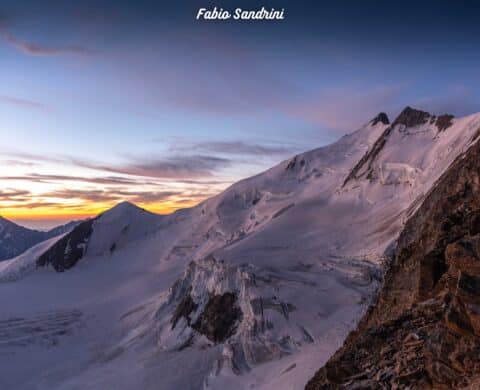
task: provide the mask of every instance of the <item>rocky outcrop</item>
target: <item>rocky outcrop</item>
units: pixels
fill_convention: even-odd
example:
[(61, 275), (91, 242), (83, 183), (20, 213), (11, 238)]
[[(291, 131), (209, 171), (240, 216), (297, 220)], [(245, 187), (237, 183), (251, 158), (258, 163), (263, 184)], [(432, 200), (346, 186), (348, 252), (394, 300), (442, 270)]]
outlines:
[(299, 156), (295, 156), (292, 160), (289, 161), (285, 169), (288, 171), (289, 170), (294, 170), (297, 166), (304, 167), (306, 162), (305, 161), (304, 159), (301, 159), (297, 165), (297, 160)]
[[(210, 255), (205, 258), (190, 263), (183, 277), (176, 281), (155, 312), (155, 333), (158, 344), (163, 350), (176, 351), (192, 348), (201, 350), (213, 347), (221, 349), (212, 372), (215, 377), (223, 370), (237, 374), (247, 373), (256, 365), (279, 359), (294, 352), (303, 345), (312, 343), (314, 339), (302, 322), (292, 320), (292, 314), (298, 310), (294, 305), (278, 297), (278, 282), (287, 283), (290, 278), (281, 279), (279, 275), (272, 275), (271, 270), (259, 269), (249, 264), (231, 265)], [(301, 283), (300, 279), (295, 279), (294, 284)]]
[(439, 131), (444, 131), (449, 128), (453, 124), (452, 119), (453, 121), (454, 117), (453, 115), (445, 114), (440, 116), (436, 119), (436, 124)]
[(36, 261), (37, 266), (44, 266), (51, 265), (58, 272), (62, 272), (67, 269), (71, 268), (82, 258), (86, 251), (88, 242), (93, 230), (92, 225), (94, 220), (88, 220), (81, 223), (70, 232), (63, 237), (38, 258), (37, 263)]
[[(381, 151), (383, 150), (390, 136), (396, 127), (411, 128), (422, 125), (428, 122), (429, 118), (434, 118), (427, 112), (417, 110), (407, 106), (398, 116), (391, 125), (387, 127), (381, 135), (373, 145), (364, 155), (352, 169), (344, 181), (343, 186), (344, 186), (349, 182), (356, 179), (365, 178), (371, 181), (378, 177), (378, 172), (375, 172), (375, 164)], [(440, 123), (443, 126), (447, 125), (446, 119), (442, 119)], [(374, 121), (383, 114), (382, 112)], [(388, 125), (388, 116), (386, 119), (387, 123)]]
[(390, 124), (389, 118), (388, 117), (386, 113), (382, 112), (381, 112), (373, 119), (370, 122), (371, 125), (374, 126), (379, 123), (385, 124), (386, 125)]
[(242, 317), (242, 310), (238, 307), (236, 294), (232, 292), (228, 292), (221, 294), (212, 294), (209, 298), (205, 306), (194, 323), (192, 325), (192, 316), (199, 306), (191, 297), (191, 287), (188, 292), (176, 307), (171, 320), (172, 325), (171, 329), (174, 330), (178, 322), (181, 318), (185, 318), (186, 324), (199, 333), (205, 336), (211, 341), (215, 343), (221, 343), (227, 340), (235, 332), (236, 328)]
[(436, 389), (475, 388), (480, 382), (480, 277), (480, 143), (470, 147), (465, 156), (460, 156), (437, 183), (414, 215), (407, 223), (401, 235), (376, 304), (370, 308), (355, 332), (350, 334), (343, 346), (307, 384), (306, 389)]
[(236, 303), (237, 299), (236, 294), (229, 292), (219, 295), (212, 295), (209, 299), (203, 311), (197, 320), (191, 327), (201, 334), (205, 335), (208, 339), (216, 343), (223, 342), (233, 335), (236, 329), (236, 326), (240, 321), (242, 317), (242, 312)]
[(399, 115), (394, 121), (393, 126), (401, 124), (407, 127), (413, 127), (425, 124), (431, 116), (428, 112), (423, 111), (411, 108), (412, 107), (407, 106)]
[(378, 155), (385, 145), (390, 135), (394, 128), (393, 125), (386, 128), (380, 137), (379, 137), (370, 150), (368, 150), (365, 154), (354, 167), (344, 181), (343, 186), (345, 186), (348, 182), (352, 180), (357, 179), (362, 176), (366, 176), (368, 180), (371, 178), (372, 170), (372, 165), (374, 161)]
[(191, 321), (190, 314), (197, 309), (198, 305), (194, 302), (190, 294), (191, 288), (189, 290), (177, 306), (172, 316), (171, 322), (172, 324), (171, 329), (174, 329), (181, 318), (184, 318), (189, 326), (191, 325)]

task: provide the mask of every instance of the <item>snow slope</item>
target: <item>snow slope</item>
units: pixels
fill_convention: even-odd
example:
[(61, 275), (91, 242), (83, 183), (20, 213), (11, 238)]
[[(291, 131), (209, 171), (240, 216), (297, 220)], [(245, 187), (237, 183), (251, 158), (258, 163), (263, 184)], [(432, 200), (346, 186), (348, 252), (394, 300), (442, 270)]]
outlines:
[[(375, 120), (331, 145), (298, 155), (257, 176), (236, 183), (222, 193), (194, 207), (165, 216), (151, 215), (129, 204), (122, 204), (95, 219), (79, 258), (61, 274), (50, 267), (33, 269), (17, 281), (0, 284), (0, 388), (177, 389), (234, 389), (255, 388), (300, 389), (319, 367), (340, 345), (363, 313), (376, 291), (384, 265), (385, 253), (393, 245), (407, 215), (415, 209), (433, 184), (448, 167), (479, 136), (480, 114), (444, 122), (416, 110), (406, 111), (392, 125)], [(29, 261), (16, 258), (10, 262), (11, 266)], [(69, 240), (67, 234), (49, 248)], [(14, 327), (12, 319), (17, 319), (23, 325)]]
[(47, 240), (40, 243), (27, 250), (26, 252), (13, 259), (0, 262), (0, 282), (7, 282), (19, 280), (21, 278), (26, 274), (32, 271), (36, 268), (36, 262), (39, 257), (52, 246), (56, 242), (63, 236), (60, 235)]

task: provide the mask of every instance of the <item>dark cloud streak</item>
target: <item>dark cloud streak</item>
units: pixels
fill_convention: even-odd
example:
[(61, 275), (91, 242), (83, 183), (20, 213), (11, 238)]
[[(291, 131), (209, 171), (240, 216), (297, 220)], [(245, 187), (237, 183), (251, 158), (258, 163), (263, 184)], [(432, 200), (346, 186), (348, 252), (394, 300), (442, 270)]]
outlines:
[(48, 198), (73, 199), (78, 199), (84, 201), (96, 203), (107, 202), (117, 202), (127, 200), (138, 203), (153, 203), (165, 200), (173, 196), (181, 195), (181, 192), (171, 191), (131, 191), (110, 189), (104, 190), (90, 190), (68, 189), (63, 189), (45, 193), (40, 196)]
[(28, 55), (35, 56), (49, 56), (65, 54), (71, 54), (84, 56), (93, 54), (91, 50), (82, 46), (70, 45), (58, 47), (41, 45), (25, 41), (17, 38), (7, 31), (3, 28), (2, 34), (4, 38), (7, 42), (18, 50)]
[(27, 199), (29, 199), (30, 194), (31, 195), (30, 191), (26, 190), (12, 189), (8, 189), (4, 190), (0, 190), (0, 201), (14, 202), (23, 201)]
[(204, 177), (212, 177), (217, 170), (222, 169), (231, 165), (231, 160), (223, 158), (203, 155), (197, 155), (193, 156), (173, 156), (166, 159), (152, 159), (146, 158), (142, 159), (134, 158), (129, 163), (121, 165), (110, 165), (91, 162), (80, 160), (71, 160), (75, 165), (86, 168), (114, 173), (145, 177), (155, 178), (176, 179), (192, 179)]
[[(20, 152), (2, 151), (4, 155), (13, 158), (34, 162), (45, 162), (64, 165), (67, 164), (79, 167), (116, 174), (127, 175), (160, 179), (197, 180), (203, 178), (211, 178), (219, 170), (229, 167), (234, 162), (230, 159), (206, 155), (199, 155), (171, 156), (163, 158), (147, 157), (129, 157), (127, 162), (122, 164), (113, 164), (91, 161), (73, 157), (63, 156), (51, 157)], [(88, 179), (68, 176), (31, 174), (33, 180), (55, 180), (59, 179), (84, 181), (97, 182), (101, 184), (108, 184), (108, 181), (114, 181), (129, 180), (133, 183), (136, 179), (132, 179), (113, 177), (101, 178), (97, 179), (93, 178)]]
[(243, 155), (266, 156), (275, 156), (295, 153), (299, 149), (291, 146), (278, 146), (255, 144), (248, 143), (240, 141), (213, 141), (211, 142), (204, 142), (178, 147), (174, 147), (173, 150), (186, 150), (186, 149), (198, 151), (234, 155)]
[(114, 185), (158, 185), (159, 183), (148, 181), (142, 181), (121, 177), (112, 176), (108, 177), (84, 177), (74, 176), (58, 175), (42, 174), (30, 173), (30, 174), (19, 176), (0, 176), (0, 180), (24, 181), (28, 181), (41, 183), (62, 182), (68, 181), (69, 182), (80, 182), (93, 184)]
[(32, 100), (20, 98), (9, 96), (1, 95), (0, 98), (0, 103), (6, 104), (23, 108), (39, 110), (46, 110), (47, 106), (43, 103)]

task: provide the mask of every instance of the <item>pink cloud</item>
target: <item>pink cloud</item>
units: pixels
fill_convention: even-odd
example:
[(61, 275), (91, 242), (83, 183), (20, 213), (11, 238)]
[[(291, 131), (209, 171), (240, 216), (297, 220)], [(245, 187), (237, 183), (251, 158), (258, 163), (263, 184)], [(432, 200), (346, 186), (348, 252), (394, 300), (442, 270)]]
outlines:
[(303, 103), (286, 108), (286, 114), (295, 117), (317, 125), (340, 131), (355, 130), (372, 117), (381, 111), (387, 111), (395, 106), (395, 99), (398, 95), (400, 88), (395, 86), (393, 87), (379, 87), (372, 90), (364, 89), (343, 88), (330, 90), (304, 101)]
[(32, 109), (43, 110), (47, 109), (47, 106), (43, 103), (27, 99), (19, 98), (8, 96), (0, 96), (0, 103), (26, 108)]
[(92, 54), (91, 50), (82, 46), (74, 45), (69, 45), (58, 47), (49, 46), (41, 45), (29, 42), (19, 39), (15, 37), (7, 31), (3, 31), (3, 35), (6, 41), (18, 50), (28, 55), (37, 56), (47, 56), (63, 54), (87, 55)]

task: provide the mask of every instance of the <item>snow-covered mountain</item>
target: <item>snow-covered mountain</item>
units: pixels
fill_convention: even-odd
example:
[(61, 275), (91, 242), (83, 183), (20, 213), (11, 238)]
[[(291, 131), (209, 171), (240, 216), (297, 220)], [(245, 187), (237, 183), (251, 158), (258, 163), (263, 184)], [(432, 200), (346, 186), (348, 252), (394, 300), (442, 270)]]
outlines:
[(62, 272), (75, 266), (78, 261), (84, 257), (104, 256), (111, 255), (116, 251), (132, 241), (144, 238), (157, 230), (162, 217), (140, 208), (128, 202), (123, 202), (94, 218), (77, 223), (73, 229), (35, 246), (19, 257), (3, 262), (0, 269), (0, 281), (10, 281), (19, 279), (36, 268), (51, 266), (56, 272)]
[(48, 231), (41, 231), (29, 229), (14, 223), (0, 216), (0, 261), (17, 256), (38, 243), (71, 230), (79, 222), (73, 221), (68, 223), (68, 224), (56, 227)]
[(345, 389), (480, 389), (480, 368), (478, 364), (480, 341), (480, 269), (478, 265), (480, 256), (480, 143), (476, 142), (469, 150), (452, 164), (433, 187), (421, 205), (407, 222), (402, 230), (384, 276), (381, 289), (372, 305), (367, 311), (354, 331), (350, 333), (343, 345), (316, 374), (306, 386), (306, 390)]
[(333, 144), (298, 155), (254, 177), (236, 183), (222, 193), (194, 207), (165, 216), (152, 215), (126, 202), (90, 221), (85, 221), (67, 234), (8, 262), (0, 272), (0, 330), (0, 388), (96, 388), (229, 389), (301, 389), (323, 363), (338, 349), (374, 297), (384, 269), (386, 255), (393, 247), (406, 219), (414, 212), (438, 179), (480, 136), (480, 114), (457, 119), (450, 116), (436, 117), (407, 107), (391, 125), (384, 113)]

